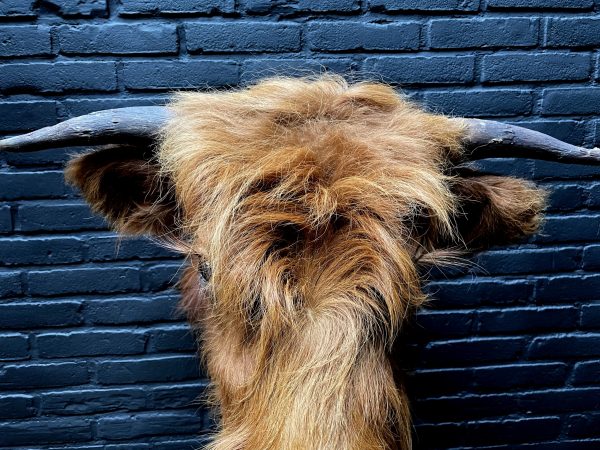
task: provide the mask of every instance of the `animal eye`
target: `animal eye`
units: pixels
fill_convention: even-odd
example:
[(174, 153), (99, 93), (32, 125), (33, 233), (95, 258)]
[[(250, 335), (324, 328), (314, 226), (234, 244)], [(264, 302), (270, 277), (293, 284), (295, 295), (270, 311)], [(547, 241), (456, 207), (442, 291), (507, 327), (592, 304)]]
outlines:
[(203, 260), (199, 263), (198, 267), (198, 271), (201, 283), (202, 282), (208, 282), (210, 279), (212, 275), (212, 270), (208, 262), (209, 261)]

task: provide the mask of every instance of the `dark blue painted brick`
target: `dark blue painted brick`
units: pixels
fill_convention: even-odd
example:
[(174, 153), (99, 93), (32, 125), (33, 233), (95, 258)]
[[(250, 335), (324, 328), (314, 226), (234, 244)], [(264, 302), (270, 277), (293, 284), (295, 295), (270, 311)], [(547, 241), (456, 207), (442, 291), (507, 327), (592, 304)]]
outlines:
[(0, 423), (0, 444), (8, 446), (17, 446), (31, 444), (37, 444), (41, 442), (48, 443), (56, 443), (83, 442), (91, 440), (92, 434), (91, 420), (87, 419), (72, 418), (62, 419), (39, 419), (27, 421)]
[(536, 20), (525, 18), (486, 18), (484, 19), (441, 19), (431, 21), (429, 32), (429, 40), (431, 48), (483, 48), (506, 47), (525, 47), (537, 45), (538, 24)]
[(527, 114), (531, 111), (533, 102), (531, 91), (526, 90), (504, 89), (502, 90), (484, 90), (462, 91), (457, 90), (438, 92), (430, 92), (425, 94), (425, 101), (429, 108), (438, 111), (453, 115), (479, 117), (490, 116), (511, 116)]
[(560, 248), (526, 249), (497, 250), (485, 252), (477, 255), (474, 261), (480, 267), (482, 272), (493, 274), (513, 274), (537, 272), (547, 272), (568, 271), (575, 270), (579, 264), (579, 256), (580, 250), (575, 247), (564, 247)]
[(586, 134), (586, 123), (578, 120), (537, 120), (535, 121), (529, 121), (511, 122), (513, 124), (527, 128), (547, 134), (556, 138), (575, 145), (583, 145)]
[(0, 298), (4, 297), (8, 297), (13, 295), (17, 295), (21, 294), (22, 290), (21, 283), (21, 272), (5, 271), (0, 271)]
[(106, 227), (104, 220), (98, 216), (94, 215), (86, 204), (79, 202), (57, 201), (45, 201), (38, 203), (30, 202), (19, 205), (17, 218), (15, 226), (16, 230), (25, 232), (51, 230), (56, 231), (105, 229)]
[(4, 26), (0, 28), (0, 56), (30, 56), (49, 55), (52, 53), (50, 35), (50, 28), (45, 26), (26, 25), (24, 26)]
[(600, 292), (600, 274), (582, 275), (575, 274), (573, 275), (563, 275), (539, 279), (536, 284), (535, 297), (536, 300), (548, 303), (569, 302), (580, 300), (593, 299), (597, 298), (597, 293)]
[(176, 27), (172, 25), (143, 25), (121, 24), (104, 25), (60, 26), (58, 32), (60, 51), (65, 54), (175, 54), (178, 50), (178, 40)]
[(527, 442), (531, 440), (552, 440), (558, 436), (560, 429), (561, 421), (559, 417), (531, 417), (533, 418), (504, 419), (497, 421), (485, 421), (470, 423), (467, 430), (465, 443), (469, 446), (479, 446), (483, 444), (504, 443), (512, 443)]
[(367, 58), (363, 66), (364, 71), (383, 77), (384, 81), (405, 84), (441, 84), (448, 83), (461, 84), (473, 81), (475, 60), (474, 56), (434, 56), (430, 57), (412, 56), (395, 56), (393, 57), (377, 57)]
[(552, 211), (561, 210), (565, 211), (584, 208), (585, 200), (585, 190), (583, 186), (572, 184), (555, 184), (550, 186), (549, 196), (547, 209)]
[(470, 368), (422, 369), (410, 374), (410, 391), (419, 396), (429, 396), (454, 395), (464, 392), (503, 392), (507, 390), (521, 388), (536, 388), (561, 385), (566, 381), (568, 365), (564, 363), (545, 363), (511, 364), (487, 366)]
[(434, 448), (455, 447), (464, 443), (467, 425), (464, 423), (459, 424), (455, 423), (424, 423), (422, 422), (415, 424), (414, 429), (415, 438), (418, 439), (419, 445), (425, 448)]
[[(124, 444), (117, 444), (102, 446), (102, 450), (152, 450), (156, 449), (158, 450), (162, 450), (163, 444), (164, 443), (156, 441), (153, 445), (149, 444), (131, 443), (131, 442)], [(188, 450), (193, 450), (198, 447), (193, 447)], [(87, 450), (86, 448), (81, 450)]]
[(180, 255), (159, 245), (145, 237), (122, 237), (111, 234), (112, 235), (90, 236), (85, 237), (87, 245), (87, 259), (95, 261), (106, 261), (123, 260), (140, 259), (169, 258), (180, 257)]
[(492, 390), (505, 390), (508, 388), (524, 388), (553, 386), (557, 386), (565, 382), (568, 371), (568, 366), (563, 363), (536, 363), (532, 364), (517, 364), (505, 366), (478, 367), (473, 369), (473, 382), (477, 389), (489, 391)]
[(189, 434), (197, 432), (201, 424), (201, 417), (196, 415), (191, 412), (173, 412), (169, 413), (141, 413), (130, 416), (124, 416), (104, 417), (97, 420), (97, 429), (98, 437), (110, 440), (117, 440), (137, 438), (168, 434)]
[(369, 6), (373, 9), (382, 9), (386, 11), (455, 11), (459, 12), (468, 11), (478, 11), (480, 0), (431, 0), (424, 2), (416, 2), (412, 0), (369, 0)]
[(0, 208), (0, 233), (4, 233), (12, 231), (12, 218), (10, 206), (6, 205), (2, 205)]
[(202, 393), (206, 391), (206, 384), (202, 383), (194, 383), (190, 384), (178, 385), (161, 386), (151, 389), (150, 394), (152, 401), (152, 405), (156, 408), (182, 408), (196, 406), (200, 404), (200, 400)]
[(598, 173), (598, 167), (589, 165), (577, 164), (565, 164), (554, 162), (536, 160), (532, 160), (533, 166), (534, 178), (543, 179), (548, 179), (581, 178), (593, 176)]
[(347, 58), (309, 59), (304, 58), (300, 59), (259, 58), (261, 59), (251, 59), (243, 61), (241, 78), (243, 82), (261, 79), (265, 77), (277, 75), (288, 76), (307, 76), (325, 72), (345, 74), (350, 71), (352, 64), (352, 60)]
[(94, 267), (84, 267), (43, 270), (32, 270), (27, 273), (29, 293), (33, 295), (45, 296), (70, 293), (106, 293), (134, 291), (139, 290), (140, 286), (139, 279), (139, 272), (136, 267), (124, 266), (96, 266)]
[(524, 338), (516, 337), (485, 337), (486, 338), (450, 340), (452, 341), (433, 342), (429, 343), (426, 348), (422, 350), (420, 357), (421, 364), (432, 366), (439, 366), (461, 364), (471, 364), (485, 362), (490, 362), (511, 360), (516, 358), (521, 354), (526, 342)]
[(63, 171), (18, 171), (4, 172), (0, 173), (0, 199), (7, 200), (11, 200), (23, 198), (42, 198), (63, 197), (69, 190), (64, 183)]
[(122, 15), (136, 15), (140, 14), (144, 15), (153, 14), (188, 14), (209, 13), (215, 10), (226, 12), (232, 12), (234, 8), (234, 0), (128, 0), (123, 3), (119, 12)]
[(439, 307), (464, 308), (484, 304), (496, 304), (507, 305), (525, 302), (531, 297), (533, 290), (533, 283), (527, 280), (515, 280), (487, 279), (480, 277), (476, 279), (449, 281), (438, 281), (429, 283), (426, 290), (432, 293), (432, 305)]
[(66, 109), (69, 118), (78, 116), (101, 110), (134, 106), (155, 106), (164, 105), (168, 100), (167, 96), (157, 95), (138, 97), (126, 98), (99, 98), (77, 99), (67, 99), (61, 102)]
[[(420, 425), (416, 427), (419, 443), (426, 448), (474, 447), (478, 448), (484, 445), (491, 444), (528, 442), (532, 440), (551, 440), (558, 435), (560, 427), (560, 419), (556, 417), (540, 417), (503, 420), (487, 420), (460, 424), (452, 423)], [(514, 449), (514, 445), (508, 448)]]
[(555, 80), (561, 81), (589, 79), (591, 71), (591, 55), (579, 53), (541, 53), (537, 54), (527, 53), (498, 53), (484, 56), (482, 68), (482, 81), (490, 83), (503, 82), (542, 81), (546, 82)]
[(578, 438), (591, 437), (597, 438), (598, 436), (594, 430), (600, 429), (600, 413), (595, 413), (591, 412), (586, 414), (576, 414), (569, 417), (567, 428), (567, 435)]
[(41, 396), (41, 410), (42, 414), (62, 415), (70, 415), (93, 414), (119, 410), (123, 410), (132, 411), (144, 409), (148, 406), (146, 391), (141, 388), (116, 388), (112, 389), (82, 389), (44, 393)]
[(179, 261), (175, 263), (158, 264), (152, 265), (147, 265), (142, 268), (140, 273), (142, 289), (152, 291), (162, 290), (173, 286), (177, 279), (182, 265)]
[(437, 335), (450, 336), (461, 336), (471, 334), (473, 327), (475, 315), (473, 311), (442, 311), (422, 310), (418, 312), (415, 320), (416, 324), (416, 333), (420, 332), (425, 336), (433, 336)]
[(167, 90), (178, 88), (203, 88), (209, 86), (220, 86), (230, 84), (237, 84), (239, 80), (239, 69), (238, 64), (232, 61), (197, 60), (185, 61), (133, 61), (124, 63), (123, 76), (125, 86), (132, 90), (154, 90), (158, 89)]
[[(585, 450), (596, 450), (600, 443), (600, 439), (573, 440), (566, 438), (561, 438), (561, 440), (557, 442), (543, 442), (531, 444), (522, 444), (516, 447), (511, 447), (511, 449), (526, 450), (530, 449), (535, 450), (566, 450), (570, 449)], [(501, 447), (504, 448), (508, 450), (508, 447)]]
[(42, 100), (43, 101), (11, 102), (0, 102), (0, 132), (25, 131), (40, 128), (57, 123), (56, 105), (56, 101)]
[(176, 351), (176, 352), (180, 352), (184, 351), (191, 352), (196, 349), (196, 343), (193, 332), (188, 325), (175, 325), (167, 327), (156, 328), (148, 332), (149, 339), (148, 346), (148, 352), (150, 353)]
[(574, 408), (589, 409), (597, 409), (600, 405), (600, 388), (595, 387), (593, 388), (565, 388), (519, 394), (521, 405), (528, 409), (535, 407), (537, 412), (571, 412)]
[(157, 442), (153, 448), (153, 450), (192, 450), (209, 447), (210, 438), (204, 437), (205, 438), (199, 437), (201, 438), (189, 439), (181, 439), (171, 440), (171, 439), (161, 442)]
[(116, 91), (116, 68), (115, 63), (108, 61), (95, 61), (93, 62), (64, 62), (44, 63), (40, 62), (30, 63), (8, 64), (0, 65), (0, 91), (9, 92), (56, 92), (79, 91)]
[[(435, 422), (458, 421), (465, 421), (469, 419), (479, 418), (491, 416), (498, 414), (505, 414), (512, 409), (517, 408), (517, 398), (509, 395), (487, 395), (479, 396), (467, 394), (463, 396), (457, 396), (425, 399), (419, 400), (414, 404), (415, 412), (422, 420)], [(455, 415), (450, 417), (452, 408), (455, 410)]]
[(360, 0), (298, 0), (296, 5), (292, 5), (299, 11), (324, 12), (348, 12), (360, 10)]
[(59, 14), (66, 17), (75, 16), (92, 16), (105, 15), (107, 12), (107, 0), (43, 0), (48, 5), (52, 5), (52, 7), (56, 8)]
[[(5, 153), (5, 161), (11, 166), (17, 168), (25, 168), (29, 169), (33, 168), (52, 169), (61, 168), (64, 163), (74, 154), (83, 149), (80, 148), (64, 147), (66, 148), (57, 148), (32, 152), (9, 152)], [(55, 104), (56, 111), (62, 108), (57, 102), (51, 102)], [(56, 116), (57, 112), (53, 114)]]
[(26, 329), (46, 327), (69, 326), (80, 324), (82, 320), (80, 313), (81, 307), (81, 302), (77, 301), (67, 301), (45, 302), (34, 301), (30, 302), (14, 302), (0, 304), (0, 328), (7, 329)]
[(592, 17), (578, 17), (574, 18), (550, 18), (547, 23), (546, 38), (546, 45), (550, 47), (564, 47), (571, 48), (575, 47), (600, 45), (600, 19)]
[(584, 248), (583, 261), (583, 268), (586, 270), (592, 270), (600, 268), (600, 245), (591, 245)]
[(36, 338), (39, 355), (43, 358), (69, 357), (78, 356), (113, 355), (124, 355), (139, 354), (144, 352), (145, 348), (146, 339), (144, 334), (127, 331), (94, 331), (86, 330), (61, 333), (57, 332), (38, 334)]
[[(447, 398), (450, 402), (454, 401), (457, 413), (468, 414), (468, 409), (473, 409), (479, 415), (502, 415), (515, 408), (519, 408), (531, 411), (534, 407), (536, 413), (554, 413), (571, 412), (575, 408), (579, 407), (583, 409), (596, 409), (600, 405), (599, 388), (574, 388), (562, 389), (553, 389), (523, 392), (491, 394), (481, 396), (475, 395), (470, 395), (459, 398)], [(460, 409), (458, 403), (463, 403)], [(497, 411), (494, 413), (494, 406)]]
[(590, 334), (575, 334), (544, 337), (538, 337), (534, 339), (529, 348), (529, 357), (546, 359), (549, 358), (572, 358), (596, 356), (600, 355), (600, 334), (588, 333)]
[(600, 183), (594, 183), (588, 187), (588, 194), (587, 205), (592, 208), (599, 208), (600, 206)]
[(574, 367), (573, 372), (573, 383), (577, 385), (593, 384), (597, 384), (600, 379), (600, 361), (587, 361), (583, 362), (577, 362)]
[(594, 304), (590, 305), (583, 305), (581, 313), (581, 326), (584, 328), (591, 328), (600, 329), (600, 304)]
[(500, 311), (496, 310), (484, 310), (477, 313), (479, 325), (478, 330), (483, 333), (500, 333), (524, 331), (536, 331), (553, 330), (576, 329), (579, 313), (577, 307), (565, 306), (557, 306), (555, 307), (536, 307), (505, 309)]
[(0, 395), (0, 418), (5, 419), (13, 419), (31, 417), (36, 413), (36, 409), (33, 403), (34, 401), (34, 397), (30, 395), (17, 394), (15, 395)]
[(599, 216), (592, 214), (571, 214), (573, 215), (555, 216), (550, 216), (546, 217), (541, 230), (535, 237), (535, 241), (540, 242), (558, 242), (581, 241), (598, 240), (600, 237), (600, 229), (598, 226)]
[(274, 22), (226, 22), (220, 23), (213, 22), (209, 23), (200, 23), (186, 24), (185, 29), (187, 48), (190, 52), (277, 52), (298, 51), (300, 47), (301, 25), (296, 23)]
[(79, 262), (83, 260), (83, 244), (82, 240), (75, 237), (49, 236), (36, 237), (20, 237), (0, 238), (0, 264), (7, 265), (42, 264), (51, 264)]
[(97, 374), (98, 382), (102, 384), (129, 384), (143, 382), (167, 382), (197, 379), (199, 375), (199, 362), (195, 357), (189, 356), (165, 356), (152, 358), (129, 360), (121, 360), (109, 361), (98, 363), (97, 370)]
[(115, 300), (111, 299), (93, 300), (86, 302), (84, 313), (87, 321), (96, 324), (116, 324), (139, 323), (180, 320), (182, 315), (177, 314), (176, 307), (179, 297), (176, 295), (170, 295), (145, 298), (139, 298), (131, 297)]
[(63, 363), (33, 364), (5, 365), (0, 367), (0, 387), (7, 389), (17, 389), (47, 387), (54, 387), (80, 385), (88, 382), (90, 378), (90, 374), (85, 364), (72, 362), (65, 362)]
[(451, 421), (465, 421), (470, 419), (487, 417), (499, 415), (506, 415), (511, 411), (518, 408), (519, 396), (515, 395), (496, 394), (478, 395), (467, 394), (467, 395), (437, 398), (420, 399), (415, 402), (415, 413), (423, 420), (440, 422)]
[(34, 0), (3, 0), (0, 4), (0, 16), (29, 16), (33, 15), (33, 6), (35, 2)]
[(533, 162), (529, 160), (509, 158), (491, 158), (475, 162), (474, 166), (481, 174), (507, 175), (524, 178), (532, 178), (533, 172)]
[(27, 335), (16, 333), (11, 333), (9, 334), (0, 334), (0, 342), (3, 342), (0, 346), (0, 360), (8, 361), (9, 360), (19, 360), (29, 358), (29, 343)]
[(307, 38), (311, 49), (321, 51), (363, 50), (402, 50), (417, 49), (419, 45), (420, 24), (416, 22), (402, 22), (381, 24), (349, 21), (336, 21), (334, 22), (313, 22), (308, 25)]
[(499, 8), (497, 9), (513, 8), (538, 10), (551, 9), (591, 9), (594, 5), (594, 0), (488, 0), (487, 3), (488, 7), (494, 9)]
[(280, 13), (287, 14), (295, 14), (305, 12), (319, 12), (346, 13), (360, 11), (361, 7), (359, 0), (297, 0), (293, 2), (279, 2), (268, 0), (242, 0), (240, 7), (244, 11), (253, 14), (265, 14), (269, 12), (276, 14)]
[(600, 113), (600, 88), (590, 87), (585, 87), (581, 88), (567, 88), (547, 89), (543, 91), (542, 108), (542, 114), (547, 115), (580, 114), (595, 114)]

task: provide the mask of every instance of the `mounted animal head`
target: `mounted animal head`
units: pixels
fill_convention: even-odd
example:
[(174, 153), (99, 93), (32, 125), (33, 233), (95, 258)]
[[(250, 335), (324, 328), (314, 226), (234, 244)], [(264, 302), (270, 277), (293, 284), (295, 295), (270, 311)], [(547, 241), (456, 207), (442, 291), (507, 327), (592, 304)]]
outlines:
[(523, 179), (479, 175), (468, 167), (468, 161), (489, 157), (529, 157), (573, 163), (600, 164), (600, 150), (579, 148), (524, 128), (484, 120), (454, 119), (425, 112), (385, 85), (372, 83), (348, 84), (339, 77), (327, 76), (312, 80), (277, 78), (229, 92), (179, 94), (169, 107), (141, 107), (102, 111), (0, 142), (0, 150), (27, 151), (57, 146), (112, 144), (73, 158), (66, 168), (66, 179), (81, 189), (84, 198), (120, 232), (128, 234), (151, 234), (177, 248), (190, 258), (181, 283), (184, 308), (200, 332), (206, 362), (221, 413), (221, 429), (213, 444), (217, 449), (355, 449), (410, 448), (410, 420), (406, 398), (392, 371), (388, 352), (405, 317), (423, 301), (419, 266), (448, 260), (455, 253), (513, 241), (537, 230), (545, 194)]

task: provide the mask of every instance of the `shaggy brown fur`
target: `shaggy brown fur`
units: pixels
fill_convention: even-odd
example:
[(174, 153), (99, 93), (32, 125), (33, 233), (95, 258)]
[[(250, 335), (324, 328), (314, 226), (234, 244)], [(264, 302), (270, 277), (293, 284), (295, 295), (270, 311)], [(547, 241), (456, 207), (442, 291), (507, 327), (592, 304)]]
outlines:
[[(405, 317), (423, 301), (417, 266), (441, 260), (449, 248), (467, 245), (470, 249), (512, 240), (535, 231), (544, 199), (542, 193), (524, 181), (503, 177), (451, 176), (453, 163), (461, 159), (462, 126), (442, 116), (425, 113), (384, 85), (371, 83), (349, 85), (341, 78), (327, 76), (315, 80), (278, 78), (228, 93), (189, 93), (179, 95), (172, 105), (174, 117), (166, 128), (157, 163), (142, 162), (137, 156), (86, 155), (73, 160), (66, 175), (79, 186), (90, 203), (124, 232), (175, 231), (191, 262), (182, 280), (183, 305), (193, 324), (199, 325), (206, 363), (214, 385), (214, 397), (220, 406), (221, 426), (211, 449), (410, 449), (410, 412), (402, 387), (395, 384), (388, 353)], [(211, 267), (208, 284), (199, 283), (198, 271), (207, 264)], [(136, 179), (130, 190), (116, 187), (127, 185), (130, 174)], [(167, 184), (160, 196), (155, 183)], [(144, 191), (130, 197), (131, 189)], [(150, 212), (150, 203), (160, 219)]]

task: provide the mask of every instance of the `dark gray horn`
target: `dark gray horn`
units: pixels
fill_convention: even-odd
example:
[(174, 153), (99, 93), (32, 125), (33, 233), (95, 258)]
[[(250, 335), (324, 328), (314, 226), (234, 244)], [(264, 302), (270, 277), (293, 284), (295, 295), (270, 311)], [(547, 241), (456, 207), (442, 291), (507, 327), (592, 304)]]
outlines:
[(26, 134), (0, 140), (0, 150), (16, 152), (26, 152), (61, 147), (85, 145), (100, 145), (116, 143), (129, 143), (152, 140), (156, 138), (161, 129), (166, 123), (169, 117), (168, 109), (163, 106), (144, 106), (142, 107), (130, 107), (104, 110), (73, 118), (53, 126), (46, 127)]
[(572, 145), (542, 133), (525, 128), (495, 121), (472, 119), (454, 119), (466, 122), (468, 131), (465, 140), (465, 159), (472, 160), (495, 157), (509, 157), (537, 159), (567, 163), (600, 165), (600, 149), (596, 147), (592, 149)]
[[(32, 151), (58, 147), (85, 145), (99, 145), (115, 143), (131, 143), (154, 140), (169, 118), (169, 110), (163, 106), (145, 106), (104, 110), (73, 118), (53, 126), (44, 128), (22, 135), (0, 140), (0, 150), (9, 151)], [(472, 160), (494, 157), (507, 157), (532, 158), (567, 163), (600, 164), (600, 148), (589, 149), (569, 144), (542, 133), (517, 126), (494, 121), (474, 119), (457, 119), (466, 124), (467, 132), (465, 140), (465, 159)]]

